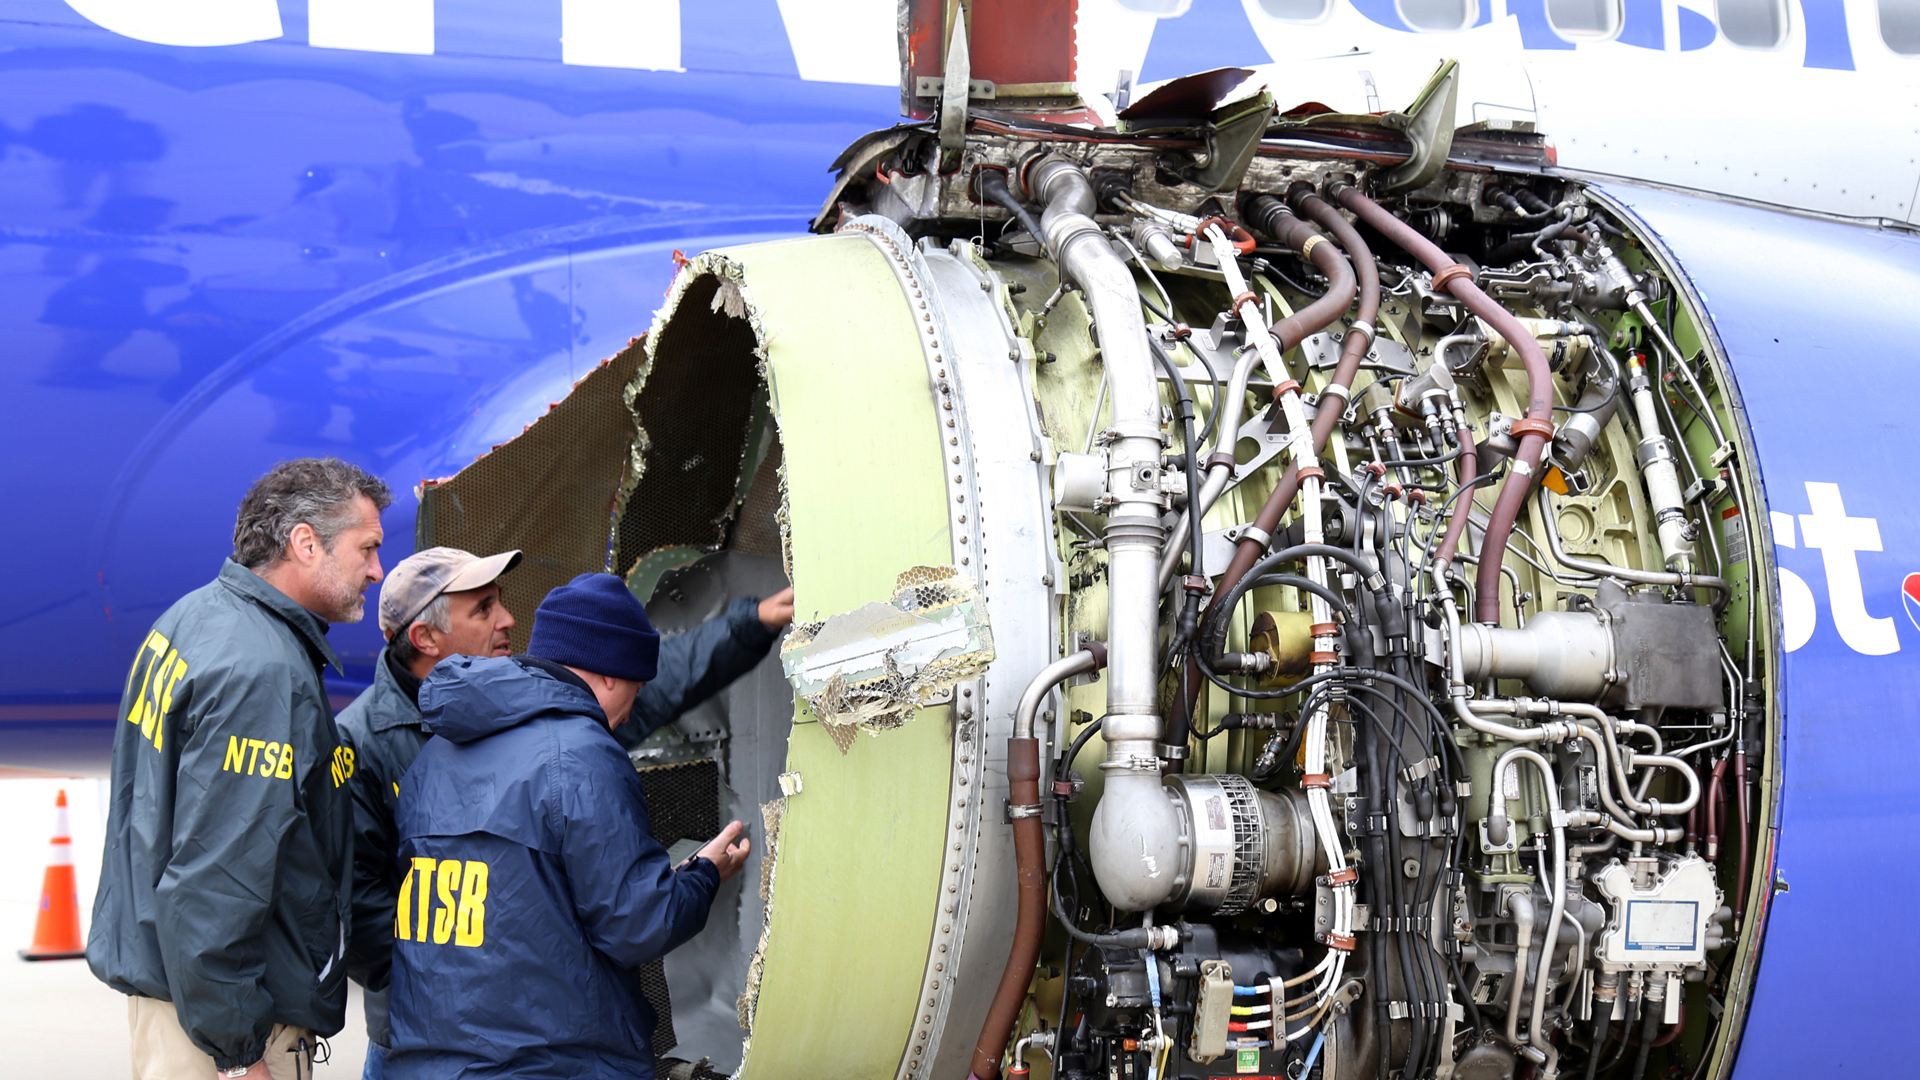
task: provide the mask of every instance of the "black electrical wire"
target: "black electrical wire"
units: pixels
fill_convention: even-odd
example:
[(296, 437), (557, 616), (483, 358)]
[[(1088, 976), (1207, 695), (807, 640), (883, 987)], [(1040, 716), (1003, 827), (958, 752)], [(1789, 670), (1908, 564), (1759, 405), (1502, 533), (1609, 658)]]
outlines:
[(1068, 771), (1087, 741), (1102, 727), (1104, 718), (1096, 718), (1087, 725), (1075, 738), (1066, 754), (1060, 760), (1055, 769), (1056, 779), (1060, 781), (1066, 781)]
[[(1385, 739), (1385, 746), (1394, 759), (1399, 762), (1402, 768), (1410, 767), (1413, 763), (1409, 759), (1399, 740), (1376, 711), (1350, 696), (1346, 702), (1347, 706), (1362, 713)], [(1348, 689), (1359, 689), (1357, 686)]]
[[(1389, 869), (1394, 861), (1387, 854), (1388, 830), (1377, 825), (1385, 810), (1390, 789), (1390, 775), (1383, 762), (1381, 741), (1363, 728), (1355, 732), (1369, 812), (1363, 819), (1368, 825), (1360, 838), (1366, 853), (1360, 872), (1367, 903), (1391, 926), (1398, 905), (1397, 874)], [(1403, 941), (1390, 931), (1374, 935), (1369, 951), (1369, 972), (1376, 1009), (1378, 1072), (1383, 1077), (1391, 1074), (1391, 1018), (1385, 1000), (1391, 996), (1387, 974), (1387, 939), (1390, 934), (1395, 940), (1394, 950), (1401, 962), (1404, 993), (1410, 998), (1417, 992)], [(1376, 725), (1384, 729), (1377, 716), (1355, 700), (1348, 703), (1370, 716)], [(1410, 1059), (1405, 1066), (1404, 1075), (1418, 1076)], [(1390, 736), (1385, 743), (1392, 748), (1395, 742)]]
[(1382, 461), (1377, 463), (1386, 468), (1409, 468), (1438, 467), (1452, 462), (1460, 456), (1461, 448), (1457, 443), (1452, 450), (1441, 456), (1430, 458), (1412, 458)]
[[(1182, 455), (1184, 476), (1186, 480), (1189, 554), (1189, 575), (1204, 582), (1206, 573), (1203, 556), (1203, 509), (1201, 505), (1197, 439), (1194, 424), (1194, 405), (1190, 390), (1178, 368), (1157, 340), (1148, 336), (1150, 351), (1170, 380), (1176, 396), (1176, 408), (1186, 452)], [(1183, 654), (1196, 633), (1203, 590), (1185, 587), (1171, 651), (1175, 657)], [(1191, 723), (1184, 709), (1176, 709), (1169, 719), (1165, 736), (1168, 744), (1184, 748), (1191, 736)]]
[(1592, 413), (1605, 409), (1618, 400), (1622, 385), (1625, 380), (1624, 373), (1618, 361), (1606, 347), (1594, 341), (1593, 349), (1607, 362), (1612, 372), (1607, 397), (1594, 405), (1583, 407), (1577, 405), (1571, 406), (1554, 405), (1552, 410), (1571, 414)]
[[(1323, 686), (1316, 689), (1302, 704), (1299, 716), (1288, 732), (1286, 738), (1272, 759), (1276, 768), (1270, 771), (1263, 771), (1256, 760), (1253, 778), (1260, 783), (1273, 779), (1285, 762), (1293, 760), (1308, 725), (1306, 719), (1315, 707), (1319, 707), (1327, 688)], [(1277, 731), (1274, 737), (1279, 738)]]
[(1298, 258), (1298, 253), (1290, 249), (1278, 247), (1264, 247), (1256, 246), (1252, 254), (1266, 258), (1268, 270), (1283, 283), (1297, 293), (1309, 296), (1316, 296), (1325, 292), (1325, 288), (1311, 288), (1301, 283), (1278, 268), (1271, 260), (1275, 257)]
[[(1271, 572), (1278, 565), (1313, 556), (1332, 558), (1355, 570), (1361, 588), (1372, 597), (1376, 579), (1384, 581), (1366, 561), (1347, 549), (1325, 544), (1301, 544), (1287, 547), (1256, 563), (1235, 586), (1213, 604), (1199, 638), (1198, 666), (1209, 679), (1221, 687), (1241, 696), (1253, 698), (1283, 696), (1291, 691), (1279, 692), (1237, 689), (1222, 681), (1211, 668), (1216, 656), (1217, 644), (1227, 618), (1252, 586), (1251, 582)], [(1383, 634), (1391, 641), (1406, 635), (1405, 617), (1396, 609), (1389, 606), (1382, 610), (1394, 616), (1382, 625)]]
[[(1187, 505), (1189, 524), (1190, 574), (1204, 576), (1202, 514), (1197, 456), (1199, 448), (1194, 427), (1194, 403), (1186, 381), (1175, 364), (1157, 340), (1150, 336), (1147, 340), (1154, 358), (1168, 376), (1177, 397), (1177, 414), (1186, 444), (1184, 467), (1188, 490)], [(1191, 627), (1183, 625), (1183, 634), (1190, 637)], [(1198, 597), (1194, 596), (1189, 606), (1197, 608)], [(1183, 613), (1183, 624), (1188, 620)]]
[(1250, 585), (1249, 589), (1282, 585), (1287, 585), (1318, 596), (1327, 601), (1335, 613), (1337, 622), (1357, 623), (1356, 610), (1348, 605), (1345, 599), (1332, 589), (1300, 575), (1287, 573), (1269, 573), (1261, 576)]
[[(1428, 729), (1428, 734), (1432, 734), (1428, 724), (1416, 724), (1411, 713), (1392, 695), (1386, 693), (1378, 687), (1372, 687), (1362, 684), (1349, 687), (1351, 693), (1364, 693), (1377, 698), (1393, 709), (1406, 724), (1409, 730), (1414, 731), (1422, 760), (1434, 756), (1432, 746), (1427, 740), (1418, 734), (1419, 729)], [(1397, 751), (1402, 751), (1400, 755), (1405, 762), (1406, 757), (1402, 746), (1398, 737), (1389, 732)], [(1383, 722), (1382, 731), (1387, 730)]]
[(1189, 353), (1206, 369), (1213, 388), (1212, 404), (1205, 424), (1198, 438), (1197, 446), (1208, 445), (1217, 429), (1222, 401), (1225, 391), (1223, 382), (1211, 359), (1205, 355), (1204, 351), (1190, 346)]
[(1007, 210), (1032, 237), (1035, 242), (1044, 246), (1045, 238), (1038, 221), (1034, 218), (1030, 210), (1015, 197), (1008, 188), (1004, 171), (999, 169), (983, 168), (975, 173), (974, 186), (981, 197)]

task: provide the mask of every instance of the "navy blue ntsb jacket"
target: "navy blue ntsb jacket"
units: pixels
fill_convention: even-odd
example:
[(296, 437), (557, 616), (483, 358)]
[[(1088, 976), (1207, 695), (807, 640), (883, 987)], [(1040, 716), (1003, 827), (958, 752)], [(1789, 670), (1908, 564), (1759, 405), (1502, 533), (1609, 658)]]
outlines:
[(442, 661), (421, 686), (422, 719), (435, 734), (402, 779), (396, 821), (404, 870), (396, 909), (391, 996), (392, 1049), (385, 1074), (392, 1080), (452, 1077), (651, 1077), (654, 1017), (637, 984), (636, 967), (675, 948), (703, 928), (719, 877), (704, 858), (677, 872), (652, 836), (639, 778), (585, 685), (565, 669), (533, 658), (459, 658)]

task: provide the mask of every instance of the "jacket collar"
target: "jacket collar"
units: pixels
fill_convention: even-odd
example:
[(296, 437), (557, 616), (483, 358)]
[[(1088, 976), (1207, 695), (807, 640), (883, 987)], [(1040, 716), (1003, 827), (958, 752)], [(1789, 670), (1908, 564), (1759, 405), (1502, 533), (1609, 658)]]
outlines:
[[(414, 678), (394, 661), (388, 648), (383, 648), (376, 661), (372, 693), (375, 697), (368, 712), (368, 727), (375, 732), (403, 726), (424, 727), (418, 702), (418, 691), (421, 680)], [(409, 687), (402, 679), (402, 675), (413, 681)]]
[(344, 676), (343, 665), (326, 639), (328, 624), (292, 600), (253, 571), (228, 558), (224, 563), (217, 579), (226, 587), (268, 609), (290, 625), (301, 638), (318, 661), (331, 666)]
[(576, 688), (585, 693), (593, 700), (597, 709), (599, 704), (590, 687), (577, 675), (565, 666), (555, 662), (526, 654), (517, 654), (510, 658), (523, 667), (536, 669), (544, 672), (561, 682)]

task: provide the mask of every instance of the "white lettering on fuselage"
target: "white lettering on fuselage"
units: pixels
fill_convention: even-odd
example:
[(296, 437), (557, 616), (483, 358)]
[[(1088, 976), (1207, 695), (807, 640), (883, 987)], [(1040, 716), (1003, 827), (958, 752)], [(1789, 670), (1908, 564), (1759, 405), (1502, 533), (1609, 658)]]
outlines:
[[(1883, 551), (1877, 519), (1848, 516), (1838, 484), (1805, 481), (1810, 513), (1797, 515), (1798, 532), (1806, 547), (1821, 551), (1829, 605), (1836, 631), (1848, 648), (1866, 655), (1888, 655), (1901, 649), (1894, 619), (1874, 616), (1867, 612), (1857, 553)], [(1816, 627), (1817, 609), (1810, 585), (1793, 571), (1781, 567), (1779, 576), (1784, 651), (1795, 651), (1810, 640)], [(1796, 549), (1795, 516), (1773, 510), (1770, 516), (1777, 545)]]
[[(779, 0), (779, 11), (802, 80), (893, 86), (898, 78), (894, 0)], [(562, 62), (568, 65), (682, 71), (681, 0), (560, 0)], [(157, 44), (193, 47), (228, 46), (280, 38), (284, 34), (276, 0), (66, 0), (73, 10), (102, 28), (129, 38)], [(435, 0), (308, 0), (308, 45), (321, 48), (422, 55), (435, 53)]]

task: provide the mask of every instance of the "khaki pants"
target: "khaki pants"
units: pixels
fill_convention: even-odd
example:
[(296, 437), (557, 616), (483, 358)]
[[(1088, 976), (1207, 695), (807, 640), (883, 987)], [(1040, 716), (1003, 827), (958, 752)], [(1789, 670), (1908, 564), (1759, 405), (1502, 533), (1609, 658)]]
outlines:
[[(214, 1080), (218, 1075), (214, 1060), (191, 1041), (179, 1021), (173, 1003), (140, 996), (128, 996), (133, 1080)], [(316, 1040), (311, 1031), (276, 1023), (271, 1030), (264, 1055), (272, 1080), (309, 1080), (312, 1076), (311, 1050)]]

